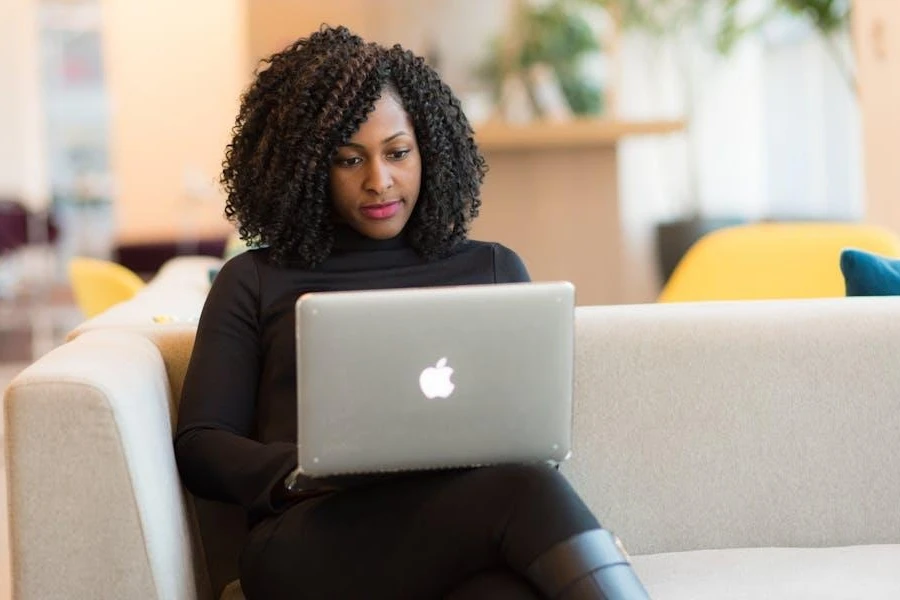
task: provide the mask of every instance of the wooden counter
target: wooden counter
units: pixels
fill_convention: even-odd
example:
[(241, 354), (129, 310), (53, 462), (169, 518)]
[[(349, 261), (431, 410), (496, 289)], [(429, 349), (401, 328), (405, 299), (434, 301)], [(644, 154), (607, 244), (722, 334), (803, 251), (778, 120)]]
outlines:
[(579, 120), (559, 123), (546, 122), (524, 125), (518, 125), (499, 122), (488, 122), (476, 127), (476, 140), (482, 151), (593, 148), (614, 145), (622, 138), (638, 135), (668, 134), (682, 131), (685, 124), (681, 121), (628, 121), (606, 120)]
[(540, 123), (526, 126), (491, 123), (476, 127), (476, 140), (490, 167), (483, 190), (481, 214), (473, 226), (472, 238), (498, 241), (518, 252), (527, 265), (533, 280), (568, 280), (576, 284), (578, 305), (617, 304), (635, 301), (628, 295), (626, 278), (628, 259), (620, 214), (618, 179), (618, 141), (632, 136), (667, 135), (679, 132), (684, 126), (680, 121), (638, 122), (597, 120), (563, 123)]

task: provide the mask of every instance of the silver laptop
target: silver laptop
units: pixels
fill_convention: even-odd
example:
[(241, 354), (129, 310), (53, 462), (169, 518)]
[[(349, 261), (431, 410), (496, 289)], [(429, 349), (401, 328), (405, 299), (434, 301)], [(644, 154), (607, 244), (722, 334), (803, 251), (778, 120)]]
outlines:
[(570, 455), (572, 418), (575, 290), (570, 282), (479, 285), (305, 294), (296, 301), (299, 472), (312, 477), (358, 473), (375, 473), (525, 462), (563, 462)]

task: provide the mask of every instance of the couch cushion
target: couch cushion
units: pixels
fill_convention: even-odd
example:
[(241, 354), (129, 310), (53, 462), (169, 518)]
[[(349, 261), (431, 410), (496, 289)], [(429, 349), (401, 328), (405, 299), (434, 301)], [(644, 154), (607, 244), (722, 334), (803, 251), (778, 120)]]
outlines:
[(855, 249), (846, 249), (841, 254), (840, 265), (845, 281), (846, 296), (891, 296), (900, 295), (900, 260), (881, 256), (873, 253)]
[(896, 600), (900, 595), (900, 544), (821, 548), (770, 548), (707, 550), (637, 556), (632, 557), (635, 568), (653, 600), (831, 600)]

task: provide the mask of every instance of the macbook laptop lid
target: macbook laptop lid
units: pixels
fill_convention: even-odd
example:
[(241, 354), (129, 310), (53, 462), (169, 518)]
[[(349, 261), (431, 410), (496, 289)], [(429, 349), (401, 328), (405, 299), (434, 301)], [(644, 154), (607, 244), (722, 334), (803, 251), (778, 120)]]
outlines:
[(574, 343), (574, 287), (568, 281), (319, 293), (304, 294), (296, 303), (298, 421), (298, 449), (299, 471), (310, 476), (430, 469), (505, 463), (565, 461), (571, 449)]

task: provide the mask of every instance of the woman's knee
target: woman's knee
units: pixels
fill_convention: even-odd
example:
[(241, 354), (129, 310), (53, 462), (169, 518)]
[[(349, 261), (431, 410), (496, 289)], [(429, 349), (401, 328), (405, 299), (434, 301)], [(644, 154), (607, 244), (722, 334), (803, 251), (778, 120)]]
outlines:
[(510, 518), (541, 521), (567, 521), (581, 524), (574, 527), (587, 529), (600, 526), (577, 492), (560, 472), (548, 465), (522, 465), (505, 465), (486, 468), (481, 474), (485, 482), (482, 487), (485, 492), (483, 499), (494, 499), (504, 505)]
[(503, 545), (509, 565), (525, 569), (532, 560), (555, 544), (579, 533), (600, 527), (599, 521), (562, 474), (552, 467), (522, 465), (499, 467), (493, 476), (499, 487), (507, 486), (506, 495), (508, 501), (503, 540)]

